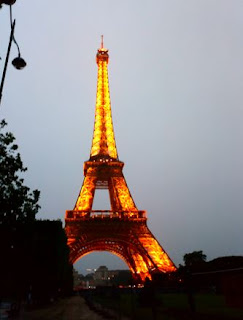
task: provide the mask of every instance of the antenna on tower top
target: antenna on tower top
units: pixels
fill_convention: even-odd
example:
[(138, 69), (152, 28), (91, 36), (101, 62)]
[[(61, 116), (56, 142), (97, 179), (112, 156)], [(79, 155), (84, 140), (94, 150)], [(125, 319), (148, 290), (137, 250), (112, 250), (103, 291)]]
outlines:
[(101, 48), (103, 49), (104, 48), (103, 43), (103, 35), (101, 35)]

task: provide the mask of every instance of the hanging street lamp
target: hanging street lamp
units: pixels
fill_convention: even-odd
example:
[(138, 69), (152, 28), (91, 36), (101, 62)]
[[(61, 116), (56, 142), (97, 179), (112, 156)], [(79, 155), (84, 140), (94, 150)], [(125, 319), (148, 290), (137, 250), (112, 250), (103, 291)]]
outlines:
[(6, 75), (9, 57), (11, 49), (12, 41), (16, 44), (18, 52), (18, 56), (17, 57), (13, 59), (12, 64), (17, 70), (21, 70), (27, 65), (25, 61), (21, 56), (20, 49), (18, 44), (14, 36), (15, 25), (15, 21), (16, 20), (12, 21), (12, 5), (17, 1), (15, 0), (0, 0), (0, 8), (2, 3), (9, 5), (10, 5), (10, 19), (11, 29), (8, 47), (3, 70), (0, 86), (0, 106), (2, 97), (4, 83)]

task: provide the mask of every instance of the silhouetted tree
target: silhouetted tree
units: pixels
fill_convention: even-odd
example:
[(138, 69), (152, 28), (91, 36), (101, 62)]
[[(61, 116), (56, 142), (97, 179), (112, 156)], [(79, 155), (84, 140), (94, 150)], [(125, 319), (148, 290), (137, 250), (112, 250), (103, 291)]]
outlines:
[(38, 204), (40, 193), (37, 189), (30, 193), (30, 188), (24, 185), (24, 180), (21, 175), (21, 174), (27, 170), (23, 165), (20, 155), (18, 151), (18, 146), (14, 143), (15, 139), (13, 134), (5, 131), (6, 122), (3, 119), (0, 123), (0, 224), (7, 224), (12, 225), (17, 221), (25, 222), (28, 221), (33, 221), (37, 212), (40, 207)]
[(3, 225), (0, 226), (0, 250), (2, 257), (0, 268), (0, 299), (7, 296), (17, 299), (26, 299), (28, 296), (32, 302), (39, 302), (48, 301), (52, 298), (69, 294), (72, 290), (72, 266), (69, 262), (69, 251), (66, 236), (61, 221), (42, 221), (37, 220), (27, 223), (16, 222), (14, 230)]
[(225, 256), (223, 257), (219, 257), (212, 260), (207, 263), (208, 265), (208, 269), (209, 271), (233, 269), (238, 268), (243, 268), (243, 256)]
[(10, 297), (19, 300), (29, 297), (36, 301), (46, 301), (57, 296), (69, 294), (72, 290), (72, 266), (69, 262), (69, 251), (66, 236), (61, 221), (41, 221), (35, 220), (35, 215), (40, 207), (38, 203), (40, 192), (37, 190), (31, 191), (24, 183), (22, 175), (27, 169), (23, 165), (17, 146), (14, 142), (15, 138), (12, 133), (6, 131), (6, 123), (4, 120), (0, 122), (0, 250), (2, 258), (0, 265), (0, 297)]
[(59, 295), (64, 295), (72, 291), (72, 266), (69, 262), (69, 250), (67, 245), (67, 241), (64, 229), (63, 230), (61, 221), (37, 221), (33, 225), (31, 229), (31, 245), (29, 245), (28, 254), (26, 258), (30, 257), (28, 264), (29, 271), (27, 277), (30, 286), (32, 290), (33, 299), (42, 300), (49, 300), (52, 296), (53, 298)]
[(198, 251), (193, 251), (192, 253), (188, 253), (184, 255), (183, 259), (186, 267), (191, 267), (198, 266), (206, 262), (207, 257), (203, 252), (202, 250)]
[(133, 280), (132, 277), (131, 271), (129, 270), (119, 270), (118, 274), (116, 274), (112, 280), (112, 284), (116, 286), (123, 285), (131, 285)]

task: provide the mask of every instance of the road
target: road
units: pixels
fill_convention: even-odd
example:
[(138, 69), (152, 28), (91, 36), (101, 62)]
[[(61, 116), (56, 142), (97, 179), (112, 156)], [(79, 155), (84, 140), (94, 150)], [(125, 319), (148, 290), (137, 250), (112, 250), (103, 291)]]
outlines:
[(75, 296), (70, 298), (64, 299), (48, 307), (36, 310), (22, 312), (22, 313), (18, 319), (21, 320), (103, 320), (105, 319), (89, 309), (89, 308), (86, 304), (83, 298), (78, 296)]

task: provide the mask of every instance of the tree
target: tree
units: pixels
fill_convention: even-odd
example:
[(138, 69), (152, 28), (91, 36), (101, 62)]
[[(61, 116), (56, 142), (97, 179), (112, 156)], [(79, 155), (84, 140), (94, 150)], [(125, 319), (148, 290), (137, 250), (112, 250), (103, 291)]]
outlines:
[(7, 124), (4, 119), (0, 123), (0, 224), (5, 225), (13, 225), (16, 221), (21, 222), (26, 222), (35, 220), (35, 216), (39, 208), (38, 202), (40, 193), (37, 189), (30, 192), (30, 188), (24, 185), (24, 180), (20, 175), (28, 169), (23, 165), (20, 155), (18, 152), (18, 146), (14, 143), (15, 139), (12, 133), (6, 132), (5, 127)]
[[(73, 284), (72, 281), (72, 265), (69, 261), (69, 249), (67, 245), (67, 240), (65, 231), (62, 227), (62, 222), (60, 221), (36, 220), (32, 225), (29, 231), (28, 241), (25, 241), (26, 245), (23, 251), (25, 255), (25, 261), (23, 265), (23, 269), (26, 273), (25, 284), (27, 283), (31, 284), (32, 298), (43, 301), (50, 298), (71, 293)], [(23, 236), (27, 233), (24, 229)]]
[[(31, 296), (35, 299), (44, 301), (56, 296), (70, 293), (72, 290), (72, 266), (69, 262), (69, 251), (66, 236), (61, 221), (39, 221), (35, 219), (35, 215), (40, 207), (38, 203), (40, 193), (38, 190), (30, 191), (30, 188), (24, 185), (23, 173), (27, 170), (23, 165), (13, 134), (5, 130), (7, 124), (4, 120), (0, 122), (0, 251), (3, 257), (0, 264), (0, 299), (7, 296), (16, 299), (21, 299)], [(16, 262), (18, 265), (16, 269)]]
[(28, 296), (35, 301), (44, 302), (52, 298), (69, 294), (72, 292), (72, 265), (69, 261), (69, 251), (65, 231), (62, 227), (62, 221), (56, 221), (36, 220), (29, 223), (16, 222), (14, 230), (10, 227), (4, 225), (0, 225), (0, 250), (2, 257), (0, 265), (0, 301), (2, 297), (10, 297), (14, 299), (26, 299)]
[(207, 257), (203, 252), (202, 250), (198, 251), (194, 251), (191, 253), (185, 254), (183, 258), (184, 262), (185, 262), (185, 266), (188, 267), (199, 266), (205, 263), (207, 258)]

